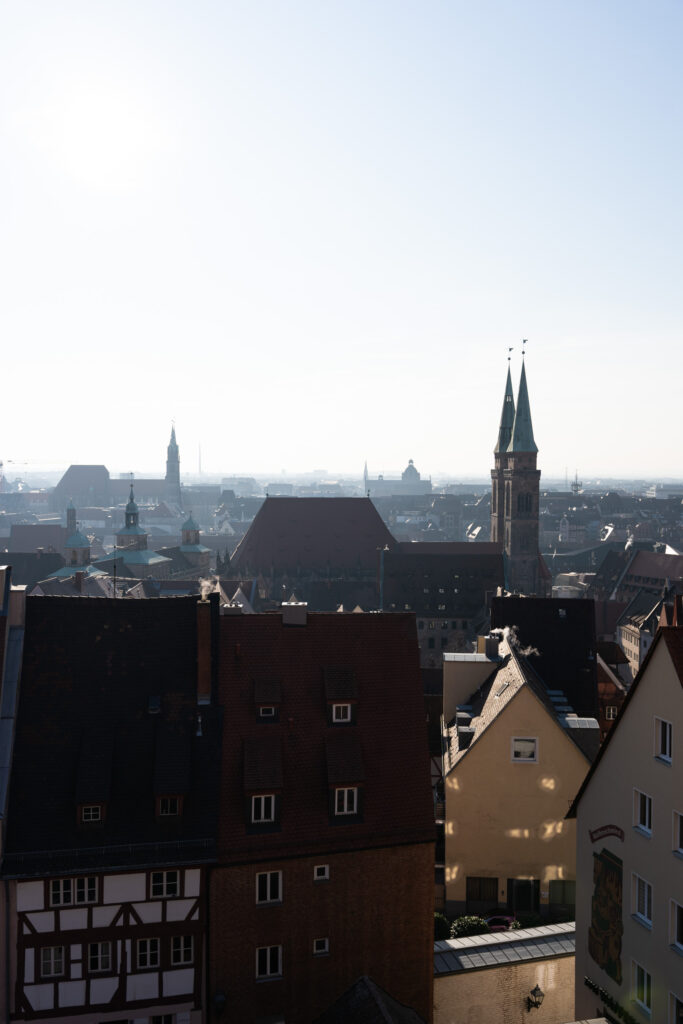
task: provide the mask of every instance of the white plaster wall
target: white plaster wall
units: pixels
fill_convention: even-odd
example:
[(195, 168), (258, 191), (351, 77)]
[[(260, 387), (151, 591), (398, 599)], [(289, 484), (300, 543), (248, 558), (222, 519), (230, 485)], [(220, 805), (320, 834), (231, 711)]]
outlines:
[(77, 929), (85, 929), (87, 926), (87, 909), (83, 908), (65, 910), (59, 911), (60, 926), (62, 930)]
[(85, 981), (65, 981), (58, 984), (58, 998), (60, 1007), (75, 1006), (81, 1006), (85, 1004)]
[(118, 909), (117, 905), (109, 907), (94, 907), (92, 910), (92, 915), (93, 926), (97, 928), (108, 927), (111, 923)]
[(118, 986), (118, 978), (102, 978), (100, 979), (91, 979), (90, 986), (90, 999), (92, 1003), (106, 1003), (110, 1002)]
[(134, 874), (105, 876), (103, 880), (103, 903), (139, 902), (146, 899), (146, 876), (143, 872)]
[(55, 913), (50, 911), (39, 913), (32, 913), (27, 915), (30, 922), (37, 932), (41, 933), (50, 932), (55, 930)]
[(41, 881), (37, 882), (21, 882), (17, 883), (17, 911), (19, 912), (42, 909), (44, 905), (44, 883)]
[(200, 869), (190, 869), (185, 871), (185, 887), (184, 892), (187, 897), (195, 897), (199, 896), (200, 888)]
[(29, 1002), (34, 1010), (49, 1010), (53, 1009), (53, 987), (50, 983), (45, 985), (39, 985), (25, 986), (24, 993)]
[(159, 901), (148, 903), (138, 903), (134, 904), (134, 909), (139, 915), (142, 921), (146, 923), (153, 923), (160, 922), (162, 918), (162, 903)]
[(155, 999), (159, 997), (159, 974), (151, 972), (132, 975), (128, 976), (126, 997), (128, 1001), (132, 1001), (140, 999)]
[(35, 962), (34, 950), (33, 948), (25, 950), (24, 973), (25, 983), (30, 984), (34, 982)]
[(189, 993), (193, 992), (194, 982), (194, 968), (165, 972), (163, 975), (163, 993), (164, 997)]
[(194, 903), (194, 900), (176, 900), (167, 903), (167, 920), (174, 921), (184, 920), (187, 916)]

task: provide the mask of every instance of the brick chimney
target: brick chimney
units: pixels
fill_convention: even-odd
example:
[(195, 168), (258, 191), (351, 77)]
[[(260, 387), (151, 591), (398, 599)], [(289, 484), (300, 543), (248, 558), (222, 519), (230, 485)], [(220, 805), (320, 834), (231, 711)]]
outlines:
[(197, 613), (197, 701), (199, 705), (210, 704), (212, 687), (212, 606), (208, 598), (202, 598), (196, 605)]
[(75, 587), (80, 595), (83, 591), (83, 582), (85, 574), (82, 570), (75, 573), (74, 582)]

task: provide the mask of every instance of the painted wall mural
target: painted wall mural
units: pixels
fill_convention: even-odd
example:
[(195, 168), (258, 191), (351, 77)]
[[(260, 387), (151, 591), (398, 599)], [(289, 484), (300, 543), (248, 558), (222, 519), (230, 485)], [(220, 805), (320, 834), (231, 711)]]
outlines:
[(622, 909), (623, 883), (623, 861), (604, 847), (600, 853), (594, 853), (593, 879), (594, 885), (591, 910), (591, 922), (588, 939), (588, 949), (593, 960), (618, 984), (622, 984), (622, 972), (621, 955), (623, 930)]

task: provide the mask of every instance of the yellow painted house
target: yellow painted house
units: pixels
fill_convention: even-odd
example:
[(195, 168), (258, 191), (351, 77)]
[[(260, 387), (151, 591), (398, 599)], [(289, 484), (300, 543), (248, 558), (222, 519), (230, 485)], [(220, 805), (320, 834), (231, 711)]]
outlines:
[(564, 818), (599, 746), (599, 725), (594, 718), (579, 718), (567, 703), (564, 694), (540, 678), (517, 647), (513, 634), (505, 630), (501, 636), (480, 641), (479, 653), (444, 655), (445, 903), (447, 914), (487, 914), (496, 910), (514, 914), (536, 912), (554, 919), (572, 919), (575, 901), (576, 840), (574, 823)]

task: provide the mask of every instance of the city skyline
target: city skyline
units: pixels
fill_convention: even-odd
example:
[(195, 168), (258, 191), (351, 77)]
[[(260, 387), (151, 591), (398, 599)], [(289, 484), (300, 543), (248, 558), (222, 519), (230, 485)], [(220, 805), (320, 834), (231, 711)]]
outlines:
[(510, 345), (515, 389), (526, 336), (529, 391), (542, 477), (674, 478), (678, 468), (669, 450), (680, 400), (679, 346), (682, 319), (679, 188), (683, 149), (673, 130), (683, 75), (677, 53), (683, 10), (671, 1), (646, 10), (634, 2), (556, 6), (540, 2), (438, 5), (274, 3), (119, 4), (112, 10), (73, 0), (57, 7), (44, 3), (5, 10), (0, 41), (0, 126), (7, 158), (0, 171), (6, 218), (0, 264), (5, 291), (1, 316), (8, 384), (0, 410), (0, 453), (6, 472), (99, 462), (120, 473), (131, 463), (160, 467), (172, 419), (178, 427), (182, 473), (204, 472), (299, 473), (320, 465), (337, 474), (396, 472), (412, 458), (422, 475), (485, 478), (490, 467)]

